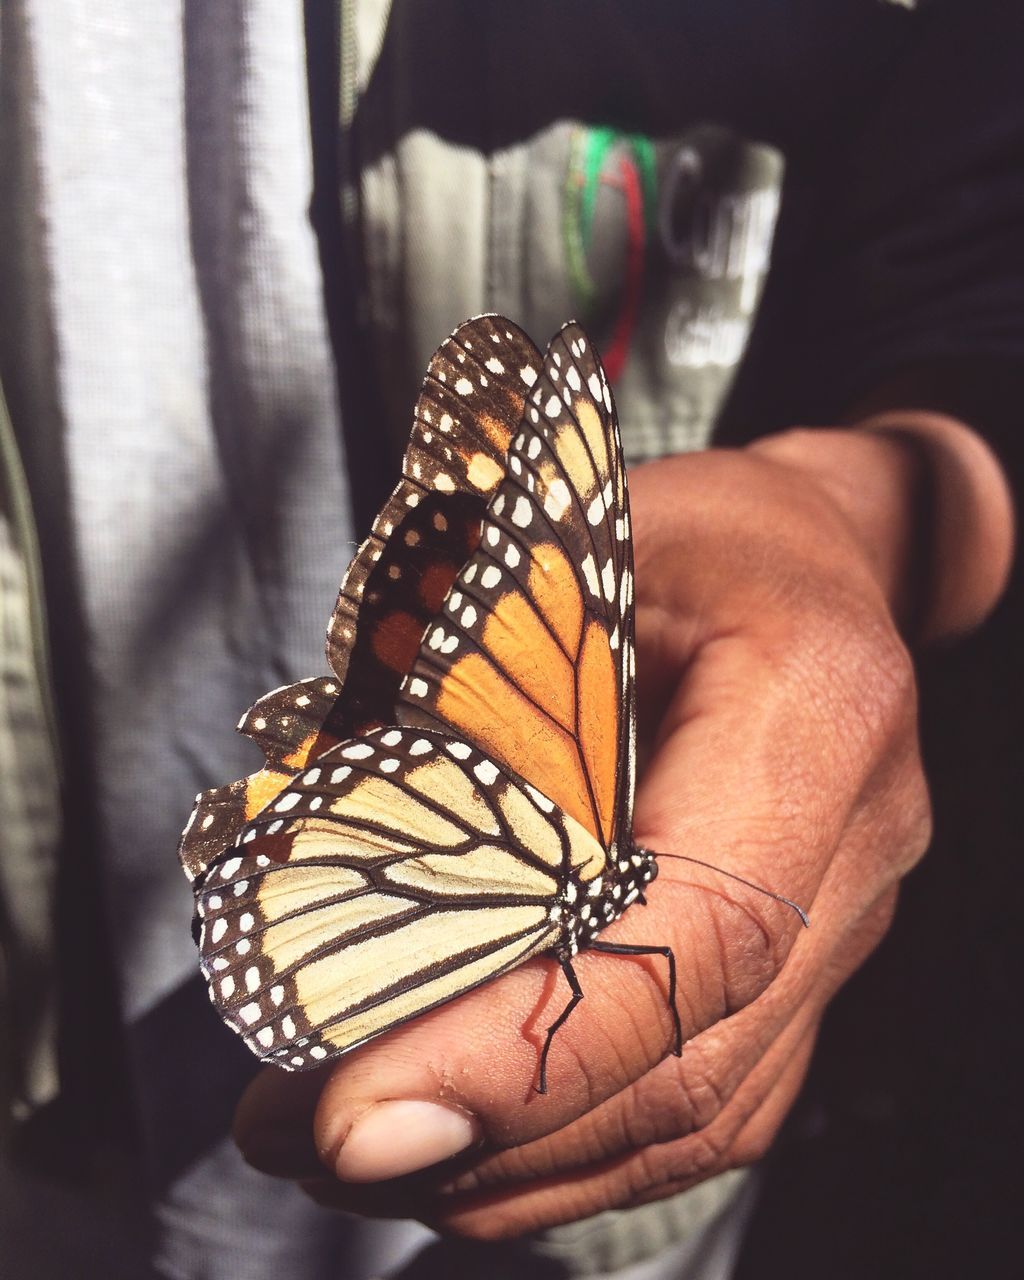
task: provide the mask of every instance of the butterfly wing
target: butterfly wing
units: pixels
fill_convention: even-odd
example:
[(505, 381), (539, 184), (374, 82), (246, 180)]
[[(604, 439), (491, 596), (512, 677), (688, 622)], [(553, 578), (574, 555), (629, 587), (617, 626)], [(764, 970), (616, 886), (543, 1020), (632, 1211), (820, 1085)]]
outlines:
[(551, 908), (570, 872), (590, 877), (603, 860), (603, 850), (585, 830), (468, 743), (440, 734), (391, 727), (330, 749), (283, 790), (244, 830), (236, 845), (214, 857), (197, 887), (201, 958), (214, 1004), (257, 1054), (288, 1068), (312, 1067), (511, 968), (551, 946), (559, 932)]
[(569, 325), (552, 341), (519, 431), (510, 446), (507, 473), (489, 504), (478, 549), (459, 574), (403, 685), (397, 715), (402, 723), (465, 733), (483, 750), (529, 782), (590, 831), (610, 852), (631, 823), (634, 765), (633, 569), (625, 472), (610, 390), (599, 360), (579, 326)]

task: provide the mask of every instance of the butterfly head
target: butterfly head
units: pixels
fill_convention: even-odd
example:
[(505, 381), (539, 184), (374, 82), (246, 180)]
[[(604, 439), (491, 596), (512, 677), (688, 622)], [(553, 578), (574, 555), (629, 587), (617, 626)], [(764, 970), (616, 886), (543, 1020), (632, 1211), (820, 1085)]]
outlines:
[(587, 882), (574, 877), (567, 880), (556, 904), (551, 910), (551, 919), (561, 924), (562, 935), (553, 952), (559, 960), (569, 959), (592, 944), (599, 934), (637, 900), (643, 900), (643, 889), (657, 876), (658, 868), (654, 856), (646, 850), (630, 847), (629, 852), (612, 849), (604, 873)]

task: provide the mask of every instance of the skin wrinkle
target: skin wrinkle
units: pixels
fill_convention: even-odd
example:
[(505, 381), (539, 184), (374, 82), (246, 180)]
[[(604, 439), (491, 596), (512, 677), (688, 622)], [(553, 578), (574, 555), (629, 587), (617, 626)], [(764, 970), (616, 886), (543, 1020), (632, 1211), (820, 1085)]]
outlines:
[[(618, 1173), (623, 1180), (614, 1199), (616, 1204), (627, 1205), (661, 1197), (692, 1185), (736, 1162), (725, 1158), (737, 1136), (761, 1107), (755, 1103), (734, 1107), (729, 1113), (724, 1106), (709, 1125), (681, 1139), (653, 1146), (636, 1153), (636, 1158), (595, 1165), (595, 1169), (579, 1171), (588, 1177), (606, 1178), (609, 1172)], [(788, 1040), (793, 1038), (792, 1033), (775, 1041), (773, 1057), (779, 1065), (761, 1063), (758, 1069), (763, 1073), (766, 1065), (772, 1066), (774, 1081), (784, 1076), (794, 1055), (789, 1052)], [(523, 1221), (530, 1222), (528, 1206), (535, 1191), (531, 1190), (523, 1193), (519, 1201), (519, 1211), (524, 1214), (519, 1229), (524, 1231)], [(816, 1009), (806, 1004), (800, 1023), (813, 1025)], [(463, 1219), (460, 1212), (461, 1230), (471, 1227), (471, 1219)], [(808, 1037), (799, 1025), (796, 1033), (801, 1042)], [(603, 1204), (590, 1202), (590, 1212), (597, 1212)], [(550, 1181), (543, 1190), (550, 1194), (554, 1187)], [(726, 1130), (720, 1136), (718, 1129)]]
[[(788, 1043), (794, 1036), (807, 1037), (807, 1028), (813, 1029), (821, 1008), (845, 975), (841, 970), (829, 972), (827, 968), (820, 973), (824, 984), (798, 1005), (798, 1015), (787, 1025), (794, 1030), (786, 1030), (776, 1038), (765, 1035), (765, 1051), (770, 1051), (779, 1062), (776, 1074), (781, 1074), (790, 1058)], [(660, 1064), (656, 1073), (670, 1071), (679, 1077), (673, 1087), (680, 1099), (684, 1094), (691, 1098), (703, 1087), (715, 1088), (710, 1067), (701, 1071), (701, 1086), (695, 1087), (688, 1082), (696, 1056), (703, 1053), (703, 1047), (728, 1027), (727, 1023), (713, 1028), (688, 1044), (686, 1057), (680, 1061), (669, 1059)], [(681, 1101), (677, 1113), (668, 1118), (668, 1126), (679, 1125), (688, 1135), (712, 1127), (730, 1104), (738, 1083), (752, 1073), (746, 1064), (735, 1070), (736, 1079), (732, 1087), (727, 1087), (713, 1105), (713, 1114), (704, 1118), (699, 1107), (692, 1103), (689, 1110)], [(884, 931), (892, 912), (892, 899), (889, 895), (871, 911), (858, 948), (858, 956), (867, 955)], [(595, 1164), (612, 1153), (601, 1149), (599, 1143), (575, 1151), (565, 1169), (578, 1168), (581, 1163)], [(649, 1076), (629, 1091), (635, 1106), (641, 1107), (653, 1077)], [(678, 1129), (675, 1137), (660, 1137), (653, 1131), (648, 1134), (637, 1132), (633, 1145), (638, 1147), (642, 1142), (669, 1143), (678, 1139)], [(512, 1152), (485, 1161), (481, 1171), (484, 1175), (489, 1167), (495, 1171), (487, 1180), (487, 1185), (495, 1185), (494, 1179), (500, 1176), (500, 1161)], [(652, 1117), (657, 1117), (664, 1109), (656, 1093), (649, 1106)], [(544, 1172), (553, 1173), (552, 1167), (542, 1166)], [(531, 1145), (540, 1149), (546, 1140)], [(473, 1184), (468, 1181), (463, 1184), (468, 1188)], [(697, 1179), (690, 1177), (688, 1185)]]

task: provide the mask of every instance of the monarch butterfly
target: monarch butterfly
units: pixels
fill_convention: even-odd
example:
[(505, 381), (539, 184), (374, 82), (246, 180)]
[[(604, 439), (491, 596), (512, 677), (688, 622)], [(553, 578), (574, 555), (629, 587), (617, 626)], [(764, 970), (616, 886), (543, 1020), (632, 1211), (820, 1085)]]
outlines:
[(539, 1092), (547, 1091), (547, 1057), (555, 1034), (583, 995), (571, 961), (580, 949), (666, 956), (676, 1054), (682, 1046), (673, 951), (604, 942), (597, 935), (638, 899), (658, 872), (654, 855), (631, 841), (635, 756), (634, 586), (629, 504), (615, 409), (602, 365), (582, 329), (570, 323), (553, 339), (544, 358), (517, 326), (499, 316), (481, 316), (460, 326), (434, 354), (417, 404), (401, 480), (346, 574), (327, 634), (331, 675), (287, 686), (262, 697), (238, 724), (265, 752), (266, 766), (248, 778), (198, 796), (178, 853), (194, 888), (201, 963), (215, 1007), (257, 1056), (288, 1070), (311, 1068), (544, 952), (561, 962), (572, 996), (547, 1033), (539, 1063)]

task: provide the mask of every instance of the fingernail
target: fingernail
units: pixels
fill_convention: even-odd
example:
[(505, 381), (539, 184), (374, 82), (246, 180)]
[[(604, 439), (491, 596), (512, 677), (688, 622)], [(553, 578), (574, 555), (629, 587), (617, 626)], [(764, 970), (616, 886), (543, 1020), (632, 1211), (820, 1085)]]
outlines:
[(339, 1179), (354, 1182), (369, 1182), (393, 1178), (429, 1167), (464, 1151), (480, 1138), (480, 1128), (474, 1117), (451, 1106), (419, 1100), (396, 1100), (377, 1103), (360, 1115), (350, 1128), (335, 1156), (334, 1167)]

